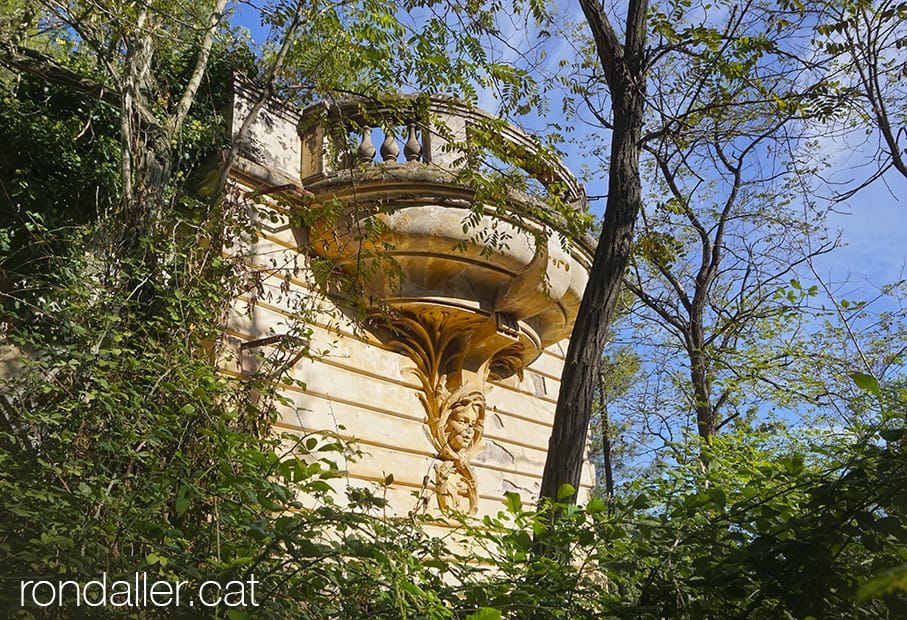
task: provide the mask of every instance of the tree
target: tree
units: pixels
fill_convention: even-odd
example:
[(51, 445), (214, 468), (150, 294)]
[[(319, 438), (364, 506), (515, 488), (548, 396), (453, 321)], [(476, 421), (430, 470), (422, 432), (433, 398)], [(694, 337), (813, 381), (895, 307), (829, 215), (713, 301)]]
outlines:
[[(691, 379), (702, 434), (707, 437), (714, 429), (714, 413), (702, 326), (707, 296), (718, 272), (723, 246), (722, 210), (727, 219), (741, 192), (749, 190), (753, 163), (770, 152), (764, 142), (786, 139), (779, 131), (786, 121), (802, 113), (800, 74), (811, 67), (797, 59), (796, 40), (784, 38), (800, 27), (795, 19), (757, 3), (724, 6), (714, 17), (708, 10), (701, 21), (683, 19), (691, 11), (688, 4), (670, 2), (650, 9), (631, 1), (626, 14), (626, 42), (621, 46), (601, 3), (582, 2), (598, 64), (578, 63), (588, 80), (575, 90), (586, 102), (598, 127), (611, 133), (611, 151), (607, 162), (608, 194), (598, 251), (568, 354), (543, 483), (543, 496), (554, 498), (562, 484), (576, 486), (600, 352), (613, 314), (613, 305), (631, 255), (634, 227), (643, 207), (641, 153), (648, 152), (664, 190), (663, 207), (685, 217), (705, 251), (697, 273), (699, 293), (682, 294), (689, 306), (688, 344)], [(671, 233), (649, 230), (640, 243), (648, 243), (663, 265), (677, 250), (671, 247)], [(717, 205), (711, 231), (703, 221), (696, 200), (704, 198)], [(762, 178), (770, 184), (777, 170), (769, 170)], [(714, 177), (696, 169), (706, 162)], [(678, 181), (681, 175), (689, 177), (689, 187)], [(696, 163), (684, 159), (698, 156)]]
[[(874, 383), (868, 375), (859, 378), (877, 416), (860, 438), (827, 435), (811, 438), (774, 429), (734, 430), (716, 435), (708, 446), (686, 445), (686, 457), (657, 475), (637, 478), (605, 502), (594, 497), (585, 507), (561, 505), (562, 517), (552, 522), (545, 511), (526, 511), (515, 495), (508, 498), (507, 512), (487, 521), (472, 539), (488, 547), (498, 571), (489, 578), (462, 588), (463, 602), (529, 618), (567, 617), (650, 618), (900, 618), (907, 602), (903, 587), (906, 526), (904, 518), (903, 395)], [(529, 554), (533, 539), (550, 553)], [(705, 469), (698, 464), (704, 450), (710, 465)]]
[(638, 355), (627, 346), (623, 346), (608, 354), (598, 379), (597, 392), (597, 407), (593, 413), (591, 439), (589, 450), (589, 457), (595, 467), (598, 475), (597, 486), (602, 486), (607, 497), (612, 497), (615, 492), (615, 471), (617, 462), (616, 455), (621, 452), (619, 438), (621, 424), (614, 419), (613, 411), (609, 411), (609, 405), (620, 399), (629, 391), (639, 372), (640, 366)]
[[(787, 344), (799, 320), (800, 306), (817, 292), (817, 286), (803, 292), (798, 279), (809, 259), (832, 250), (835, 242), (824, 240), (821, 211), (797, 216), (791, 199), (792, 153), (785, 154), (788, 144), (797, 144), (802, 108), (763, 96), (765, 92), (783, 93), (790, 82), (790, 68), (777, 64), (766, 70), (757, 61), (771, 43), (751, 43), (750, 57), (737, 57), (742, 66), (718, 66), (708, 99), (737, 101), (733, 109), (714, 108), (709, 114), (691, 118), (671, 103), (685, 103), (683, 94), (672, 92), (670, 83), (660, 83), (656, 126), (670, 127), (674, 118), (685, 118), (683, 133), (663, 132), (645, 146), (652, 163), (650, 199), (655, 208), (643, 208), (636, 255), (625, 283), (641, 303), (637, 315), (669, 335), (669, 341), (654, 346), (669, 346), (686, 354), (687, 388), (680, 399), (694, 412), (696, 434), (706, 442), (721, 428), (742, 416), (747, 398), (752, 403), (768, 395), (762, 386), (780, 386), (776, 371), (787, 363), (791, 347)], [(793, 286), (790, 296), (782, 293), (788, 286)]]
[(907, 282), (901, 281), (883, 287), (862, 299), (842, 296), (840, 289), (852, 286), (849, 282), (829, 283), (822, 279), (814, 265), (810, 263), (820, 294), (807, 311), (813, 325), (807, 326), (787, 369), (787, 379), (802, 395), (796, 401), (810, 404), (808, 420), (814, 425), (825, 425), (861, 436), (862, 430), (878, 422), (873, 411), (877, 404), (873, 395), (847, 379), (854, 373), (858, 372), (886, 385), (897, 386), (901, 380), (907, 348), (904, 295)]
[(594, 390), (601, 366), (601, 356), (618, 302), (621, 280), (631, 252), (635, 225), (642, 201), (640, 173), (640, 144), (644, 118), (647, 70), (646, 45), (648, 0), (629, 0), (623, 43), (601, 5), (591, 0), (581, 0), (580, 4), (591, 30), (600, 64), (610, 92), (613, 127), (607, 202), (601, 233), (590, 273), (589, 283), (583, 298), (566, 356), (559, 395), (540, 492), (541, 497), (557, 499), (560, 488), (566, 483), (578, 488), (583, 458), (583, 452), (594, 400)]

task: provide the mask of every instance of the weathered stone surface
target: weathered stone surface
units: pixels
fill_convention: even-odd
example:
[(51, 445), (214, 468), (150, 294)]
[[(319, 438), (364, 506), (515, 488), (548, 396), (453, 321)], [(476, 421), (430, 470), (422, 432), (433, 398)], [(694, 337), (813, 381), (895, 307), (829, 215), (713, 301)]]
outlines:
[[(298, 112), (283, 106), (269, 104), (262, 109), (247, 133), (241, 152), (244, 158), (282, 176), (299, 179), (302, 145), (296, 133), (299, 117)], [(230, 121), (233, 135), (237, 134), (258, 95), (241, 83), (234, 83), (234, 105)]]

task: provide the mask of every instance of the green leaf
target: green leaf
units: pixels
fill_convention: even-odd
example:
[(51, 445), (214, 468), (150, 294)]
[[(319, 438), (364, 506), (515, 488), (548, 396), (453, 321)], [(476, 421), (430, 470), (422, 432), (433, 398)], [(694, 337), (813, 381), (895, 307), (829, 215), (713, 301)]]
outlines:
[(576, 494), (576, 489), (572, 485), (568, 484), (564, 484), (558, 489), (557, 498), (559, 500), (572, 496)]
[(714, 487), (708, 490), (708, 494), (712, 502), (719, 510), (723, 510), (726, 506), (727, 498), (724, 490), (718, 487)]
[(884, 429), (880, 430), (880, 435), (885, 441), (892, 442), (900, 441), (907, 433), (907, 428), (900, 428), (898, 429)]
[(333, 490), (331, 486), (326, 482), (320, 480), (316, 480), (311, 482), (306, 485), (306, 489), (310, 492), (317, 493), (328, 493)]
[(517, 548), (524, 552), (529, 551), (532, 545), (532, 538), (526, 531), (520, 531), (515, 533), (512, 539), (514, 543)]
[(190, 503), (189, 499), (184, 496), (176, 498), (175, 507), (177, 514), (181, 515), (185, 513), (188, 508)]
[(856, 385), (863, 391), (876, 395), (880, 395), (880, 390), (878, 381), (870, 375), (863, 373), (856, 372), (849, 375)]
[(520, 495), (517, 493), (508, 491), (504, 493), (505, 497), (504, 503), (509, 513), (516, 514), (522, 511), (522, 503)]
[(604, 512), (606, 509), (606, 504), (600, 499), (594, 496), (588, 503), (586, 507), (586, 511), (591, 514), (594, 514)]
[(160, 566), (165, 567), (168, 563), (167, 558), (159, 555), (159, 554), (153, 552), (148, 554), (147, 554), (145, 558), (149, 565), (159, 564)]

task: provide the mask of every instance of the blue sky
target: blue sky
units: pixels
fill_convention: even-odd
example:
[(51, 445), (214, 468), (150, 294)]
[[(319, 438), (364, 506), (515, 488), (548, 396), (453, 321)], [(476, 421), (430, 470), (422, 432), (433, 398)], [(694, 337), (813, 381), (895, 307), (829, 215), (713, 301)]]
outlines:
[[(907, 189), (907, 180), (892, 169), (883, 179), (877, 180), (873, 185), (862, 190), (842, 205), (829, 217), (829, 227), (841, 231), (844, 247), (821, 259), (821, 275), (828, 275), (830, 281), (836, 282), (849, 281), (848, 289), (865, 291), (895, 282), (907, 276)], [(826, 148), (836, 149), (834, 177), (841, 180), (864, 178), (868, 170), (862, 165), (867, 154), (853, 151), (845, 142), (826, 144)]]

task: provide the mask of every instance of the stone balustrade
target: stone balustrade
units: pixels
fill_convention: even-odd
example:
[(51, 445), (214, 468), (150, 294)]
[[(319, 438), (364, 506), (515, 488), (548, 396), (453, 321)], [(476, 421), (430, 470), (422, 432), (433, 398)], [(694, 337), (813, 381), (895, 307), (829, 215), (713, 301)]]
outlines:
[(464, 171), (483, 172), (489, 169), (510, 166), (521, 170), (528, 186), (536, 184), (541, 193), (555, 194), (565, 202), (579, 208), (585, 207), (585, 195), (582, 187), (564, 165), (535, 139), (513, 126), (455, 99), (425, 95), (419, 96), (400, 96), (384, 102), (354, 99), (333, 103), (321, 103), (308, 107), (302, 112), (299, 128), (302, 144), (301, 176), (304, 183), (311, 183), (342, 172), (377, 165), (406, 165), (420, 164), (451, 174), (454, 179)]

